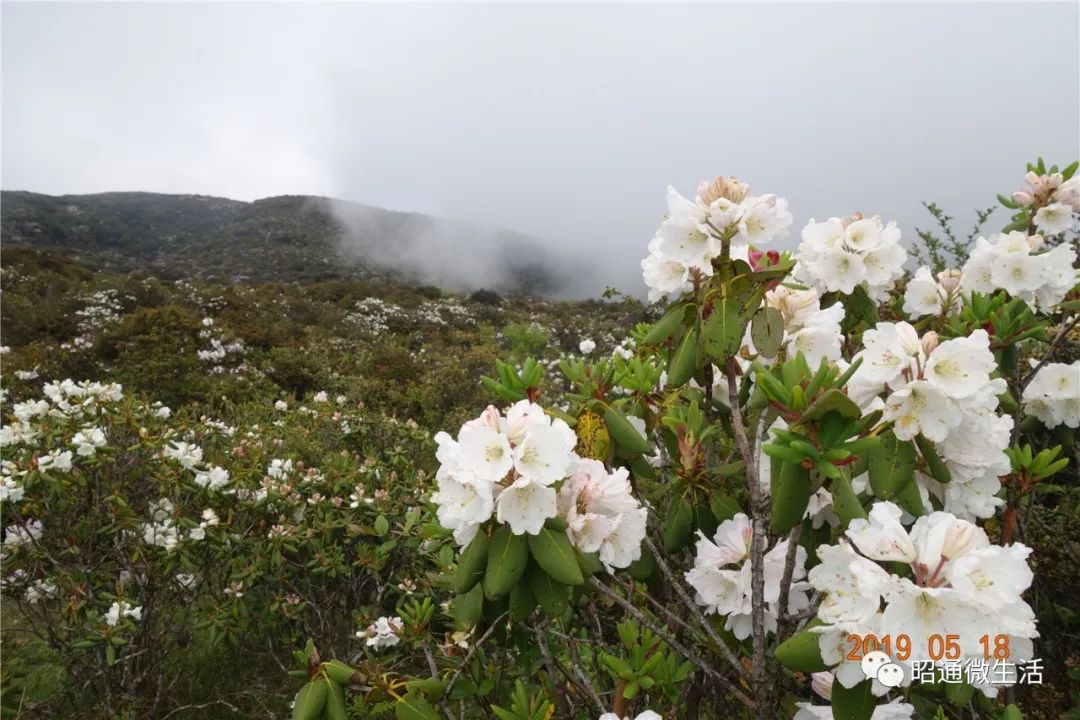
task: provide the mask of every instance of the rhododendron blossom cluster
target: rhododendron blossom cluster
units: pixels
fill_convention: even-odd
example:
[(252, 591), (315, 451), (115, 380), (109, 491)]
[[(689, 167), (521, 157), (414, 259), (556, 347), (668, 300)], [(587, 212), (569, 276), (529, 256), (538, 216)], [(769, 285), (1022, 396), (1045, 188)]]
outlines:
[(900, 243), (901, 233), (894, 222), (884, 224), (878, 215), (868, 218), (857, 215), (850, 218), (831, 218), (823, 222), (811, 221), (802, 231), (802, 241), (798, 249), (795, 279), (822, 292), (838, 292), (849, 295), (861, 286), (872, 300), (881, 301), (904, 274), (903, 267), (908, 254)]
[(753, 196), (749, 194), (749, 186), (731, 177), (719, 177), (711, 183), (702, 182), (694, 200), (687, 199), (670, 186), (667, 191), (668, 213), (649, 246), (649, 256), (641, 262), (645, 284), (650, 288), (649, 299), (654, 302), (667, 295), (676, 295), (692, 288), (693, 275), (709, 276), (713, 274), (713, 260), (720, 256), (725, 238), (734, 246), (762, 245), (787, 235), (792, 219), (785, 200), (774, 195)]
[(961, 289), (966, 293), (972, 292), (991, 293), (1002, 288), (1012, 296), (1023, 300), (1033, 307), (1044, 311), (1056, 305), (1077, 282), (1077, 271), (1073, 266), (1076, 260), (1076, 251), (1066, 243), (1040, 253), (1045, 244), (1042, 236), (1014, 231), (991, 236), (990, 240), (980, 237), (962, 270)]
[(1056, 363), (1049, 363), (1039, 368), (1030, 382), (1024, 389), (1023, 396), (1024, 412), (1037, 418), (1048, 427), (1063, 425), (1073, 429), (1080, 428), (1080, 359), (1072, 364)]
[(921, 488), (938, 496), (947, 511), (968, 519), (990, 516), (1003, 501), (996, 496), (1000, 488), (999, 476), (1008, 473), (1010, 465), (1004, 450), (1009, 444), (1013, 418), (997, 414), (998, 396), (1006, 391), (1006, 381), (990, 377), (997, 367), (986, 332), (980, 328), (967, 337), (941, 341), (933, 331), (921, 337), (909, 323), (880, 323), (863, 334), (864, 349), (854, 356), (862, 361), (849, 386), (852, 397), (868, 412), (881, 409), (884, 420), (892, 421), (896, 438), (910, 441), (918, 435), (933, 443), (950, 471), (953, 480), (943, 484), (920, 472), (917, 476)]
[(574, 545), (584, 553), (597, 553), (608, 569), (625, 567), (640, 556), (640, 545), (645, 533), (646, 512), (632, 494), (626, 468), (610, 471), (599, 461), (581, 458), (574, 451), (578, 438), (562, 419), (549, 417), (539, 405), (523, 399), (509, 408), (504, 415), (490, 405), (478, 419), (464, 423), (456, 440), (444, 432), (437, 434), (439, 468), (436, 478), (438, 488), (433, 497), (441, 525), (453, 531), (457, 544), (467, 545), (482, 525), (494, 516), (498, 523), (507, 525), (515, 535), (539, 533), (548, 519), (562, 517), (567, 523), (566, 534)]
[[(1031, 638), (1037, 637), (1033, 610), (1021, 596), (1034, 578), (1026, 560), (1032, 551), (1020, 543), (1004, 546), (991, 544), (982, 528), (946, 512), (936, 512), (917, 518), (909, 531), (901, 525), (902, 509), (889, 502), (877, 502), (866, 519), (854, 519), (838, 544), (818, 547), (821, 562), (808, 572), (809, 583), (824, 596), (817, 616), (827, 624), (813, 630), (821, 634), (821, 655), (829, 665), (839, 664), (835, 676), (847, 688), (865, 679), (858, 662), (847, 660), (846, 636), (903, 632), (911, 638), (911, 661), (930, 659), (932, 635), (954, 634), (963, 657), (984, 657), (980, 639), (989, 630), (1010, 636), (1011, 657), (1016, 660), (1031, 658)], [(910, 567), (910, 575), (897, 575), (878, 563), (901, 563)], [(992, 685), (978, 687), (992, 697), (997, 691)], [(888, 690), (875, 680), (874, 689), (879, 696)]]
[[(752, 621), (751, 562), (749, 555), (753, 524), (745, 514), (739, 513), (735, 517), (720, 524), (712, 541), (699, 532), (694, 567), (686, 573), (686, 580), (697, 592), (697, 602), (706, 607), (707, 612), (727, 616), (725, 627), (740, 639), (748, 638), (753, 628)], [(765, 615), (766, 631), (775, 632), (781, 590), (781, 580), (790, 542), (785, 539), (778, 542), (765, 556), (764, 572), (766, 609)], [(796, 551), (788, 604), (789, 610), (798, 611), (808, 607), (809, 601), (806, 592), (810, 586), (802, 581), (806, 576), (805, 564), (806, 550), (799, 546)]]

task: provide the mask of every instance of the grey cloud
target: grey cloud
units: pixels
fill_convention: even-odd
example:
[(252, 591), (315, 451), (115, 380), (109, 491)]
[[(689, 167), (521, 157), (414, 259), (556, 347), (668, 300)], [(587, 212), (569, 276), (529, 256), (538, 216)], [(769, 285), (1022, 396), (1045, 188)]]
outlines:
[[(639, 259), (664, 210), (664, 187), (670, 183), (688, 193), (711, 174), (735, 174), (760, 191), (787, 196), (799, 227), (808, 220), (859, 210), (898, 220), (907, 238), (928, 221), (919, 201), (936, 200), (968, 225), (974, 210), (1020, 184), (1024, 162), (1038, 152), (1059, 163), (1080, 157), (1079, 7), (1076, 3), (854, 4), (805, 3), (686, 5), (3, 5), (3, 187), (55, 193), (129, 189), (210, 193), (245, 199), (285, 193), (317, 194), (521, 231), (586, 268), (590, 293), (608, 283), (639, 290)], [(500, 242), (473, 238), (436, 239), (425, 268), (471, 267), (495, 274)], [(408, 253), (394, 253), (394, 262), (410, 263)]]

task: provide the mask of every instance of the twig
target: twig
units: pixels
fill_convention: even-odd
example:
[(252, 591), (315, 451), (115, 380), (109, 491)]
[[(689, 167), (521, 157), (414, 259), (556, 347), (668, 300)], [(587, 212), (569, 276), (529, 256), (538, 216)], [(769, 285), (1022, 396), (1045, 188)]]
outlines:
[(1072, 323), (1063, 323), (1058, 333), (1048, 347), (1043, 357), (1037, 364), (1020, 383), (1021, 393), (1033, 379), (1041, 368), (1050, 360), (1054, 350), (1080, 322), (1080, 314), (1073, 318)]
[(680, 581), (675, 577), (670, 568), (652, 539), (646, 534), (644, 541), (647, 545), (666, 580), (676, 593), (684, 604), (701, 624), (709, 638), (717, 647), (731, 666), (741, 675), (746, 675), (746, 670), (732, 651), (715, 630), (696, 602), (689, 595)]
[(502, 620), (508, 614), (504, 612), (494, 621), (480, 638), (474, 643), (470, 647), (460, 665), (451, 677), (447, 684), (444, 692), (444, 696), (449, 697), (452, 689), (462, 671), (477, 649), (494, 631)]
[(572, 638), (567, 645), (571, 659), (571, 666), (578, 680), (579, 684), (586, 692), (594, 702), (602, 715), (606, 712), (606, 708), (601, 698), (589, 681), (584, 669), (582, 660), (577, 649), (577, 645), (576, 638)]
[(648, 627), (668, 644), (675, 651), (689, 660), (706, 674), (723, 685), (732, 695), (749, 708), (753, 709), (755, 705), (754, 701), (749, 697), (728, 678), (715, 670), (696, 654), (679, 643), (671, 634), (629, 602), (601, 582), (595, 577), (591, 577), (588, 582), (595, 588), (612, 599), (618, 605), (640, 622)]
[(780, 585), (780, 594), (778, 603), (776, 636), (777, 642), (782, 642), (787, 638), (788, 622), (788, 609), (790, 597), (790, 590), (793, 578), (795, 562), (797, 558), (798, 544), (803, 524), (801, 520), (790, 531), (787, 539), (788, 543), (783, 572)]
[(768, 720), (774, 716), (772, 705), (770, 681), (766, 665), (765, 644), (764, 559), (767, 543), (766, 528), (769, 512), (769, 498), (764, 494), (760, 485), (758, 459), (752, 454), (739, 402), (738, 384), (736, 375), (737, 369), (734, 358), (729, 358), (725, 373), (727, 380), (734, 439), (744, 463), (750, 489), (753, 526), (750, 554), (751, 568), (753, 647), (752, 687), (759, 706), (759, 716), (764, 720)]
[(217, 700), (202, 704), (191, 704), (178, 707), (163, 716), (161, 720), (165, 720), (180, 712), (190, 710), (197, 710), (219, 705), (223, 705), (227, 707), (234, 713), (239, 713), (239, 708), (224, 700)]

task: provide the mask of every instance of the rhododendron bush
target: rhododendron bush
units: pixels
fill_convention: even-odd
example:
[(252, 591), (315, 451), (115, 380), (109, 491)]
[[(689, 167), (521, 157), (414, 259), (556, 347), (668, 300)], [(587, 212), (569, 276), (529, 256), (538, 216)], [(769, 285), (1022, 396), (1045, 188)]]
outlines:
[[(587, 337), (557, 367), (532, 359), (500, 362), (483, 381), (492, 403), (429, 436), (413, 426), (359, 415), (323, 393), (265, 408), (283, 420), (231, 428), (128, 397), (114, 384), (51, 383), (9, 408), (3, 433), (4, 594), (82, 666), (101, 695), (143, 693), (154, 683), (151, 648), (180, 641), (174, 627), (197, 622), (219, 640), (247, 647), (253, 637), (293, 651), (293, 718), (717, 718), (1039, 718), (1042, 677), (1062, 678), (1067, 669), (1045, 667), (1040, 607), (1032, 591), (1042, 571), (1034, 540), (1041, 507), (1075, 508), (1075, 431), (1080, 425), (1077, 246), (1080, 206), (1076, 162), (1060, 172), (1038, 161), (1017, 192), (999, 199), (1013, 215), (1002, 232), (979, 238), (955, 267), (914, 267), (897, 222), (867, 213), (811, 221), (797, 231), (787, 201), (726, 176), (701, 184), (692, 198), (668, 188), (666, 216), (640, 253), (654, 321), (633, 327), (610, 355)], [(289, 435), (323, 432), (341, 433), (335, 455), (288, 454)], [(987, 669), (996, 661), (1012, 663), (1012, 675)]]

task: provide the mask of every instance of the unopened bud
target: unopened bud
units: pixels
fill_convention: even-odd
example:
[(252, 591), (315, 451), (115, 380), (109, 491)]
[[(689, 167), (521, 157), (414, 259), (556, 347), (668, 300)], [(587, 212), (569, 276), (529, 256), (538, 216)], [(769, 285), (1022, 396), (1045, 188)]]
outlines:
[(1040, 234), (1035, 234), (1028, 237), (1027, 240), (1030, 250), (1034, 251), (1040, 248), (1044, 243), (1044, 239)]
[(1022, 206), (1030, 206), (1034, 201), (1034, 197), (1029, 191), (1017, 191), (1012, 194), (1012, 199), (1018, 204)]
[(821, 697), (827, 700), (831, 700), (831, 693), (833, 681), (833, 672), (817, 672), (811, 674), (811, 680), (812, 690)]
[(929, 331), (921, 338), (921, 347), (924, 355), (928, 357), (939, 344), (939, 335), (934, 331)]
[(962, 276), (961, 271), (953, 269), (948, 269), (940, 272), (937, 277), (940, 285), (943, 290), (949, 293), (953, 292), (959, 287)]
[(739, 181), (733, 176), (724, 177), (718, 176), (712, 182), (704, 181), (698, 185), (698, 197), (706, 204), (710, 204), (715, 201), (722, 198), (729, 200), (734, 203), (739, 203), (747, 196), (749, 189), (748, 185)]
[(851, 214), (850, 216), (846, 217), (841, 220), (842, 224), (845, 228), (853, 223), (864, 219), (863, 213), (856, 211)]

